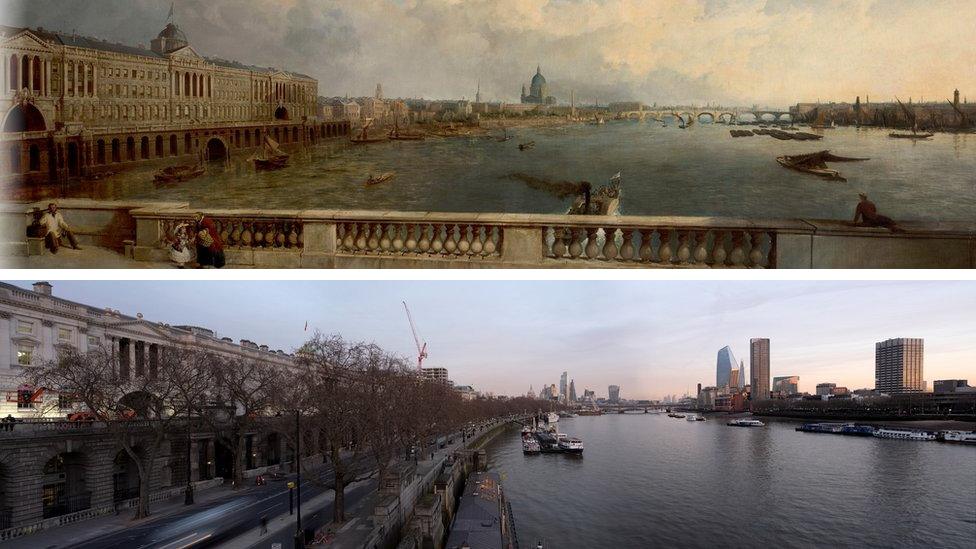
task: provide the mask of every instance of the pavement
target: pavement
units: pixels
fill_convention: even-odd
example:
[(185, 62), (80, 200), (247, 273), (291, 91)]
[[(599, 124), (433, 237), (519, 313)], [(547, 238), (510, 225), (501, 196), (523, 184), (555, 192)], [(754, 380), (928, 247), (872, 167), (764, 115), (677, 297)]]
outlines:
[[(137, 261), (109, 248), (87, 245), (78, 250), (63, 246), (55, 255), (46, 250), (40, 255), (9, 257), (0, 257), (0, 268), (54, 269), (63, 268), (74, 268), (85, 269), (89, 268), (110, 269), (178, 269), (173, 262), (159, 262)], [(233, 265), (225, 265), (224, 269), (231, 268), (246, 268), (249, 266)]]

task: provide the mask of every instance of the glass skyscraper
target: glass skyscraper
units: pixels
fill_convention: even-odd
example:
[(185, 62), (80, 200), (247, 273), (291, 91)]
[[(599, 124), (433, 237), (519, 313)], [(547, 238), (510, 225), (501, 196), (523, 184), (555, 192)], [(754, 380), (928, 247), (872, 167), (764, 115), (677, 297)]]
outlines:
[(729, 386), (731, 379), (731, 373), (734, 366), (737, 362), (729, 346), (726, 346), (718, 351), (716, 370), (716, 387), (725, 387)]

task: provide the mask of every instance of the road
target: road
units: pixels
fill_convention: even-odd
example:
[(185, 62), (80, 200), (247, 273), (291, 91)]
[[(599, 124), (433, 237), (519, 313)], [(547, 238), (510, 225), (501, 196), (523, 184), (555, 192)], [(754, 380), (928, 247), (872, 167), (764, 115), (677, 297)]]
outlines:
[[(88, 549), (184, 549), (190, 547), (209, 547), (227, 541), (260, 525), (260, 517), (266, 516), (270, 519), (281, 513), (287, 513), (289, 504), (286, 480), (270, 481), (266, 486), (254, 487), (245, 494), (235, 494), (207, 503), (190, 506), (184, 511), (146, 523), (91, 539), (73, 547)], [(320, 471), (316, 479), (310, 479), (308, 474), (304, 475), (301, 487), (303, 503), (325, 492), (334, 478), (334, 471), (329, 467)], [(366, 483), (346, 491), (346, 503), (350, 506), (369, 493)], [(317, 519), (321, 522), (331, 517), (331, 502), (327, 507), (327, 513)], [(313, 526), (316, 519), (310, 514), (308, 526)], [(303, 515), (303, 528), (307, 518)], [(288, 480), (294, 480), (293, 474)]]

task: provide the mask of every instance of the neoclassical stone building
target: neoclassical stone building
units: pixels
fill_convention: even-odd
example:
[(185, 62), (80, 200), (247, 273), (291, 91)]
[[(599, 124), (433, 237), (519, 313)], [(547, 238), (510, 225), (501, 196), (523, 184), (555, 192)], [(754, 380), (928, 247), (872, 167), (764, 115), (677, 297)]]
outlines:
[(149, 160), (174, 157), (214, 159), (260, 145), (266, 135), (284, 144), (311, 142), (348, 133), (348, 124), (340, 121), (321, 122), (316, 115), (317, 80), (303, 74), (200, 56), (177, 25), (170, 22), (151, 43), (150, 48), (112, 43), (88, 37), (46, 30), (0, 26), (0, 90), (3, 100), (3, 126), (0, 171), (5, 181), (65, 181), (103, 171), (115, 171)]
[[(112, 437), (89, 422), (71, 422), (64, 420), (72, 405), (58, 395), (24, 384), (24, 374), (31, 366), (54, 357), (56, 346), (69, 345), (84, 350), (102, 344), (115, 350), (120, 371), (134, 377), (150, 375), (162, 353), (173, 346), (205, 350), (222, 355), (260, 360), (270, 367), (288, 368), (293, 362), (293, 355), (245, 340), (236, 342), (205, 328), (193, 326), (171, 326), (146, 319), (55, 297), (50, 284), (38, 281), (31, 290), (0, 282), (0, 399), (0, 417), (15, 416), (19, 423), (0, 423), (0, 540), (39, 526), (68, 522), (114, 510), (116, 505), (129, 505), (138, 492), (139, 480), (135, 465)], [(190, 481), (206, 483), (210, 479), (232, 477), (233, 455), (212, 432), (203, 429), (193, 433), (188, 450), (185, 436), (166, 442), (156, 462), (151, 464), (153, 491), (159, 497), (179, 493), (187, 484), (188, 454)], [(251, 433), (246, 437), (247, 470), (254, 471), (292, 461), (284, 438), (272, 433)]]

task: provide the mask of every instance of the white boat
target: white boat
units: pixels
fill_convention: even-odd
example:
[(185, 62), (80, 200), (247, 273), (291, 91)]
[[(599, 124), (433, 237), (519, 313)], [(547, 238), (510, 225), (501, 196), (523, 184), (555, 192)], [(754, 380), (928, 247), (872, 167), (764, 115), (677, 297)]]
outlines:
[(729, 426), (754, 427), (761, 427), (766, 425), (762, 422), (755, 419), (733, 419), (726, 424)]
[(704, 417), (697, 414), (690, 414), (686, 416), (686, 421), (692, 422), (699, 421), (705, 421)]
[(553, 412), (549, 412), (546, 417), (548, 423), (555, 423), (559, 421), (559, 416), (557, 413)]
[(560, 434), (558, 440), (558, 446), (563, 452), (572, 453), (583, 453), (583, 442), (578, 438), (562, 434)]
[(950, 442), (968, 444), (976, 444), (976, 432), (956, 431), (946, 430), (948, 431), (941, 431), (938, 436), (939, 440), (946, 442)]
[(874, 432), (873, 436), (880, 438), (927, 441), (936, 439), (936, 435), (930, 432), (917, 430), (883, 427), (878, 429)]

